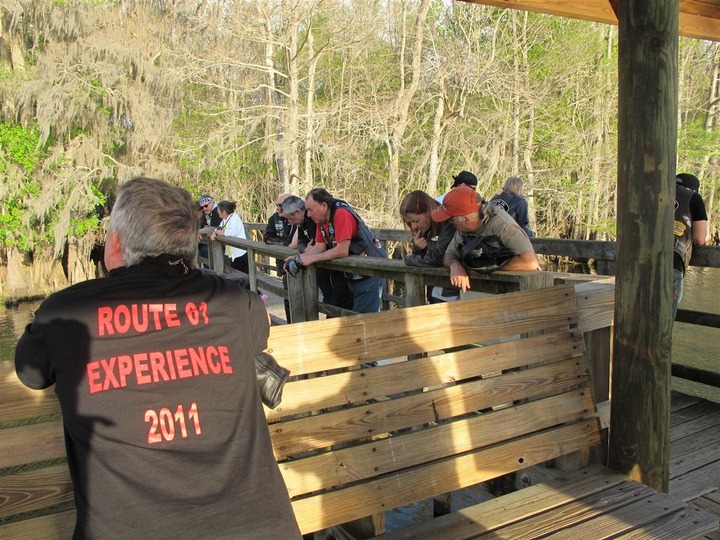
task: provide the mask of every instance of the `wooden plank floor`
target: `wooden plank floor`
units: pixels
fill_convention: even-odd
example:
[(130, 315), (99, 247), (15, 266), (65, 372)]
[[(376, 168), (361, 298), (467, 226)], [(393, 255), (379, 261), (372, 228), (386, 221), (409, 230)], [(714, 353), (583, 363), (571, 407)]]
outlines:
[[(670, 442), (670, 475), (669, 494), (681, 498), (720, 516), (720, 405), (702, 399), (674, 392), (672, 396)], [(720, 530), (706, 537), (710, 540), (720, 540)]]

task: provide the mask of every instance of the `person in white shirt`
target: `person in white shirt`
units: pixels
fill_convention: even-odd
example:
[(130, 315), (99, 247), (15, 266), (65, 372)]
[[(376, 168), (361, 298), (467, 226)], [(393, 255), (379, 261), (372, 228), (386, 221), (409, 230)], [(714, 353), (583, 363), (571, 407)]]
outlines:
[[(217, 207), (222, 221), (220, 225), (220, 229), (216, 230), (211, 236), (211, 240), (215, 240), (216, 236), (226, 236), (247, 239), (247, 236), (243, 222), (239, 215), (235, 212), (236, 208), (236, 203), (231, 201), (223, 200), (218, 203)], [(248, 258), (247, 251), (238, 247), (226, 246), (225, 253), (231, 261), (231, 267), (247, 274), (249, 273)]]

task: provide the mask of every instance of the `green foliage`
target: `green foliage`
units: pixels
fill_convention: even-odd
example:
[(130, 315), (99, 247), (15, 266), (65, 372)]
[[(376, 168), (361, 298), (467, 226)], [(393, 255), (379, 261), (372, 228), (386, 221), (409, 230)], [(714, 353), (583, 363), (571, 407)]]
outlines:
[(720, 156), (720, 131), (716, 130), (707, 130), (704, 125), (704, 119), (697, 119), (689, 123), (687, 123), (679, 130), (678, 137), (678, 146), (681, 150), (683, 158), (693, 161), (716, 157)]
[(42, 229), (40, 220), (32, 217), (28, 220), (27, 201), (37, 196), (42, 189), (35, 181), (29, 181), (22, 185), (16, 195), (3, 200), (2, 211), (0, 215), (0, 245), (7, 247), (17, 247), (23, 250), (32, 250), (34, 245), (50, 241), (48, 236)]
[(24, 172), (29, 174), (34, 171), (42, 154), (41, 150), (38, 148), (39, 136), (39, 132), (36, 125), (26, 128), (16, 124), (6, 123), (0, 123), (0, 172), (7, 172), (9, 161), (21, 167)]
[[(205, 193), (236, 201), (244, 220), (265, 220), (271, 199), (282, 189), (276, 168), (279, 159), (294, 151), (285, 166), (298, 165), (289, 183), (321, 185), (374, 213), (377, 222), (396, 218), (396, 212), (382, 204), (389, 189), (390, 166), (387, 145), (399, 121), (397, 99), (402, 85), (409, 85), (416, 3), (329, 0), (318, 3), (264, 2), (258, 11), (258, 0), (225, 3), (223, 9), (202, 9), (182, 1), (171, 9), (152, 1), (130, 10), (118, 0), (35, 0), (20, 25), (7, 29), (25, 48), (25, 70), (14, 73), (10, 62), (0, 63), (0, 94), (13, 121), (0, 125), (0, 180), (3, 184), (0, 243), (33, 247), (38, 254), (53, 244), (47, 236), (56, 223), (68, 224), (66, 234), (91, 235), (98, 222), (93, 207), (111, 202), (115, 186), (135, 174), (155, 174), (183, 186), (195, 196)], [(460, 2), (433, 2), (426, 22), (419, 85), (410, 105), (399, 153), (399, 192), (428, 188), (431, 158), (437, 158), (437, 189), (445, 191), (450, 175), (464, 168), (477, 173), (485, 190), (495, 191), (511, 173), (523, 177), (542, 234), (588, 236), (614, 233), (614, 186), (617, 140), (617, 29), (610, 26)], [(686, 170), (703, 171), (703, 188), (709, 191), (719, 184), (711, 175), (720, 160), (720, 136), (717, 129), (706, 130), (716, 45), (683, 38), (681, 42), (679, 161)], [(288, 72), (291, 29), (298, 28), (298, 103), (290, 103)], [(308, 112), (310, 57), (307, 36), (311, 27), (317, 56), (312, 119)], [(312, 127), (312, 178), (305, 179), (304, 150)], [(437, 140), (435, 117), (440, 97), (445, 107)], [(608, 204), (608, 212), (597, 212), (598, 200)], [(265, 65), (265, 53), (272, 54), (272, 68)], [(718, 212), (708, 208), (714, 228)], [(276, 69), (273, 89), (268, 70)]]

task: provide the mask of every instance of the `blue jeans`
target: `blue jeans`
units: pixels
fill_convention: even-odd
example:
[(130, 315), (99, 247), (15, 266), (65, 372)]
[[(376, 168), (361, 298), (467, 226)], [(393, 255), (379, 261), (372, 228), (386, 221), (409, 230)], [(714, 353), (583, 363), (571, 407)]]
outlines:
[(383, 278), (371, 277), (357, 281), (348, 280), (348, 286), (353, 295), (353, 305), (352, 310), (358, 313), (371, 313), (380, 311), (380, 306), (382, 291), (384, 282)]
[(684, 285), (684, 272), (677, 269), (673, 269), (673, 303), (672, 320), (674, 321), (676, 317), (679, 302), (682, 298)]

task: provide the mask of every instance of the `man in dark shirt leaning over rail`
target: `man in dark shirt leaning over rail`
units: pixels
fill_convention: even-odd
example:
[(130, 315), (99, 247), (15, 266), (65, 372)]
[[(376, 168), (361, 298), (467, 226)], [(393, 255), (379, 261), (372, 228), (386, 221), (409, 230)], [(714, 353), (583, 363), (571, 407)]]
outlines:
[(450, 191), (445, 197), (441, 206), (433, 210), (431, 214), (432, 219), (439, 222), (451, 219), (457, 230), (445, 253), (444, 264), (450, 271), (450, 282), (464, 292), (470, 288), (470, 280), (461, 258), (461, 245), (470, 239), (483, 236), (496, 236), (505, 247), (512, 251), (513, 255), (502, 267), (503, 270), (533, 271), (539, 269), (538, 259), (527, 235), (511, 216), (500, 208), (491, 205), (478, 196), (477, 192), (468, 186), (462, 185)]
[[(287, 258), (287, 262), (293, 259), (301, 265), (309, 265), (319, 262), (342, 258), (352, 255), (387, 258), (386, 251), (354, 209), (344, 201), (335, 198), (323, 188), (313, 188), (308, 194), (305, 200), (306, 213), (316, 224), (315, 244), (310, 245), (303, 254)], [(384, 280), (382, 278), (346, 273), (348, 286), (353, 296), (352, 310), (358, 313), (370, 313), (379, 311)]]
[[(307, 214), (304, 200), (299, 197), (292, 195), (285, 199), (281, 207), (281, 215), (295, 227), (295, 233), (289, 247), (298, 250), (300, 254), (304, 253), (309, 246), (314, 245), (316, 236), (316, 223)], [(333, 271), (326, 268), (316, 268), (316, 275), (318, 286), (322, 294), (322, 302), (346, 309), (351, 310), (353, 306), (353, 296), (348, 287), (348, 281), (343, 272)]]
[(256, 381), (255, 356), (266, 348), (270, 322), (260, 296), (245, 289), (242, 283), (195, 269), (197, 248), (196, 206), (187, 191), (159, 180), (136, 177), (120, 187), (106, 236), (105, 261), (110, 276), (80, 283), (47, 297), (16, 346), (15, 366), (19, 379), (33, 390), (54, 385), (62, 409), (67, 458), (74, 489), (77, 520), (73, 537), (110, 539), (141, 538), (165, 539), (192, 538), (301, 538), (285, 486), (275, 460)]

